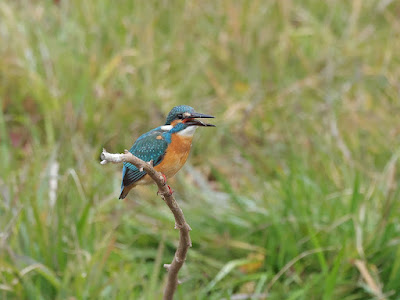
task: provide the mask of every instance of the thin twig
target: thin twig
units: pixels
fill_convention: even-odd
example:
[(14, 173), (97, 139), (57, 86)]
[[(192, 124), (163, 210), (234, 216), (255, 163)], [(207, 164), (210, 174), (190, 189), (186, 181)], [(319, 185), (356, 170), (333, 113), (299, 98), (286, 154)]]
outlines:
[(116, 154), (108, 153), (104, 148), (101, 157), (101, 164), (105, 164), (109, 162), (116, 163), (128, 162), (134, 165), (141, 170), (144, 170), (153, 180), (157, 184), (161, 198), (165, 201), (173, 214), (175, 219), (175, 228), (179, 229), (180, 234), (178, 247), (173, 260), (171, 264), (165, 264), (164, 266), (168, 272), (168, 276), (167, 283), (165, 287), (163, 299), (168, 300), (172, 299), (178, 284), (178, 273), (186, 259), (188, 248), (192, 246), (189, 232), (191, 229), (185, 219), (182, 211), (166, 183), (162, 174), (154, 169), (152, 161), (150, 162), (146, 162), (136, 157), (126, 150), (123, 154)]

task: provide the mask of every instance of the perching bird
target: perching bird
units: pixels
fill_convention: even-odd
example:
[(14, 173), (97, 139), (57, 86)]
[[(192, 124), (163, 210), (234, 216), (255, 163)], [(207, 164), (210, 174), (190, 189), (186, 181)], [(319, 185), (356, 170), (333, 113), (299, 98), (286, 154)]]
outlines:
[[(194, 133), (198, 126), (213, 127), (216, 125), (203, 123), (195, 118), (214, 118), (213, 116), (197, 113), (192, 107), (185, 105), (181, 105), (173, 108), (169, 113), (166, 120), (165, 125), (156, 128), (144, 134), (138, 138), (129, 151), (137, 157), (147, 162), (152, 161), (155, 170), (161, 172), (167, 178), (173, 177), (181, 168), (185, 163), (189, 154)], [(146, 173), (146, 171), (141, 171), (135, 166), (130, 163), (125, 162), (123, 169), (121, 191), (119, 199), (124, 199), (132, 188), (138, 185), (148, 184), (152, 183), (152, 179)]]

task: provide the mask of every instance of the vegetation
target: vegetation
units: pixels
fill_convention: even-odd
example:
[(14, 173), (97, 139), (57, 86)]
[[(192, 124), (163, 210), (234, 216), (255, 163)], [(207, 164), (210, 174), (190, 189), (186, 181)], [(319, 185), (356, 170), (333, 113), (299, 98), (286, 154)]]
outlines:
[(192, 229), (193, 247), (181, 272), (182, 285), (178, 288), (176, 299), (244, 299), (244, 295), (257, 299), (400, 299), (400, 203), (399, 199), (400, 111), (399, 93), (400, 63), (400, 2), (396, 1), (130, 1), (0, 1), (0, 231), (0, 299), (160, 299), (166, 275), (162, 265), (171, 261), (179, 234), (173, 228), (173, 217), (152, 186), (138, 188), (124, 201), (118, 201), (121, 165), (99, 165), (99, 155), (103, 147), (112, 152), (123, 152), (141, 134), (163, 123), (165, 116), (173, 106), (186, 103), (201, 112), (215, 115), (217, 128), (198, 129), (188, 164), (170, 183)]

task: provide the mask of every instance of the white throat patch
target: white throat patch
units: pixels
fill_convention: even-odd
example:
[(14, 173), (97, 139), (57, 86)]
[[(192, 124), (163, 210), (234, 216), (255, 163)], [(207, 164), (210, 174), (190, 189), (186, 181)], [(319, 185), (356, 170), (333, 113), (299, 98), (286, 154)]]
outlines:
[(178, 132), (177, 133), (178, 135), (186, 137), (192, 137), (194, 134), (197, 128), (197, 126), (190, 126), (186, 128), (185, 129)]
[(174, 127), (171, 125), (163, 125), (162, 127), (161, 125), (161, 130), (166, 131), (168, 131), (172, 129)]

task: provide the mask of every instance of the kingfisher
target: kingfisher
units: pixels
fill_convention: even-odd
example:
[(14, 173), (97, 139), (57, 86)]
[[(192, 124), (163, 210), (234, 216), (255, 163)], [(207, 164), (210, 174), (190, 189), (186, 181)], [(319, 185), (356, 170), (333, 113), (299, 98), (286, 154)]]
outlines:
[[(204, 118), (214, 118), (213, 116), (195, 112), (192, 107), (185, 105), (180, 105), (173, 108), (167, 116), (165, 124), (154, 129), (140, 136), (131, 147), (130, 152), (137, 157), (147, 162), (152, 161), (155, 170), (162, 173), (166, 180), (174, 176), (186, 162), (191, 148), (193, 136), (198, 126), (207, 127), (215, 127), (215, 125), (205, 123), (197, 119)], [(132, 164), (124, 161), (122, 176), (121, 193), (118, 199), (124, 199), (132, 188), (138, 185), (145, 185), (153, 182), (149, 175)]]

